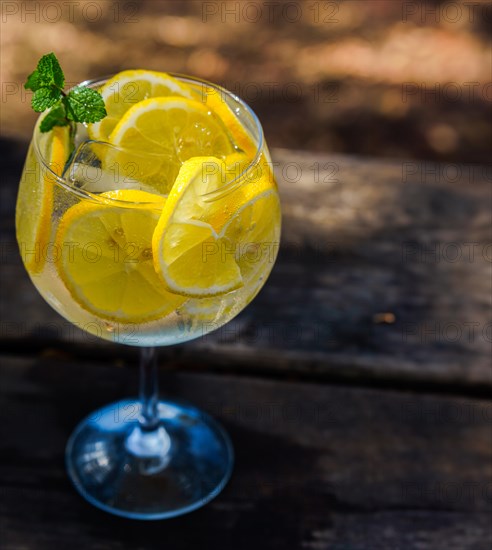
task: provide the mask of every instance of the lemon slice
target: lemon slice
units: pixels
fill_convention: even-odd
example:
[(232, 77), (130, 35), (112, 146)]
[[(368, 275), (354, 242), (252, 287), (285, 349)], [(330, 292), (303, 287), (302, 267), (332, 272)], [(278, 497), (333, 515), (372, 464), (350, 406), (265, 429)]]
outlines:
[[(256, 154), (256, 146), (253, 139), (230, 105), (225, 98), (225, 94), (209, 86), (205, 85), (201, 95), (204, 104), (216, 114), (220, 118), (231, 134), (236, 145), (251, 158)], [(237, 109), (241, 109), (238, 105)]]
[(163, 194), (167, 194), (173, 184), (182, 163), (192, 157), (208, 155), (224, 157), (234, 151), (226, 129), (218, 118), (200, 102), (183, 98), (152, 98), (140, 102), (128, 110), (109, 136), (109, 142), (120, 149), (110, 161), (118, 163), (124, 173), (130, 168), (133, 178), (151, 185)]
[(219, 191), (227, 177), (227, 162), (212, 157), (192, 158), (183, 164), (163, 209), (153, 237), (152, 244), (155, 268), (171, 292), (192, 297), (217, 296), (239, 288), (245, 284), (242, 268), (247, 280), (262, 269), (271, 269), (276, 252), (267, 249), (277, 246), (280, 223), (280, 208), (273, 178), (267, 179), (266, 173), (262, 184), (265, 189), (261, 192), (247, 191), (241, 187), (224, 197), (210, 201), (210, 194)]
[(207, 296), (217, 296), (238, 288), (243, 284), (239, 267), (232, 257), (222, 252), (227, 250), (227, 243), (218, 237), (210, 225), (199, 221), (190, 221), (186, 223), (174, 222), (168, 224), (165, 230), (165, 237), (157, 241), (156, 248), (160, 256), (157, 267), (167, 286), (171, 291), (184, 296), (202, 297)]
[(226, 167), (221, 181), (217, 185), (217, 189), (204, 199), (207, 204), (207, 221), (219, 232), (239, 209), (243, 205), (265, 191), (271, 189), (277, 189), (271, 166), (263, 154), (255, 165), (250, 165), (251, 159), (244, 153), (234, 153), (226, 157), (222, 167)]
[(225, 162), (213, 157), (195, 157), (184, 163), (168, 197), (155, 231), (152, 242), (155, 269), (161, 276), (170, 290), (179, 294), (198, 297), (218, 295), (242, 286), (242, 280), (240, 271), (233, 257), (227, 255), (222, 259), (222, 254), (210, 253), (219, 251), (221, 245), (225, 245), (211, 225), (201, 219), (207, 207), (202, 198), (203, 194), (216, 190), (220, 186)]
[[(169, 293), (154, 270), (152, 256), (152, 237), (163, 203), (163, 198), (140, 190), (121, 190), (102, 194), (100, 203), (85, 201), (70, 208), (61, 219), (56, 238), (57, 249), (62, 251), (56, 262), (58, 273), (73, 297), (83, 308), (100, 317), (127, 323), (151, 321), (168, 315), (183, 303), (183, 297)], [(128, 207), (109, 204), (115, 198), (120, 201), (129, 203)]]
[(281, 219), (279, 198), (275, 189), (271, 188), (260, 193), (242, 204), (222, 230), (221, 235), (230, 242), (234, 244), (235, 259), (240, 269), (244, 285), (250, 285), (258, 279), (266, 278), (273, 267), (279, 249)]
[(168, 96), (191, 97), (191, 92), (187, 87), (166, 73), (142, 70), (127, 70), (119, 73), (109, 80), (105, 84), (99, 91), (103, 97), (107, 113), (106, 117), (99, 122), (88, 125), (88, 132), (91, 139), (103, 141), (107, 141), (110, 134), (123, 115), (132, 107), (140, 101), (153, 97), (164, 97)]
[[(31, 145), (26, 161), (20, 186), (16, 214), (17, 237), (22, 257), (26, 268), (29, 273), (34, 274), (41, 272), (45, 264), (51, 231), (51, 217), (53, 210), (54, 182), (54, 176), (43, 167), (37, 158), (33, 146)], [(61, 175), (70, 151), (69, 128), (55, 126), (48, 137), (46, 156), (52, 171), (57, 175)]]

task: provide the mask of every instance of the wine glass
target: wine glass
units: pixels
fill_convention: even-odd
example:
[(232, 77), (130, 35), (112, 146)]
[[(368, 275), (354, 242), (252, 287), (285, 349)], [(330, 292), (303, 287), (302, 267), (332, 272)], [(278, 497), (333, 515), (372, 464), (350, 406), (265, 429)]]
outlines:
[[(108, 405), (81, 421), (71, 436), (66, 447), (66, 463), (69, 476), (80, 494), (94, 505), (112, 514), (135, 519), (163, 519), (187, 513), (209, 502), (222, 490), (232, 473), (233, 449), (228, 435), (216, 421), (190, 404), (159, 399), (155, 346), (167, 346), (198, 338), (230, 321), (256, 296), (268, 277), (276, 257), (280, 235), (280, 206), (268, 151), (257, 116), (242, 100), (218, 86), (186, 76), (172, 76), (193, 91), (195, 99), (207, 105), (211, 98), (222, 103), (223, 123), (229, 129), (233, 142), (239, 131), (243, 137), (243, 147), (234, 144), (235, 169), (222, 172), (219, 184), (209, 187), (211, 171), (205, 160), (195, 188), (204, 191), (196, 194), (192, 208), (199, 204), (199, 221), (179, 219), (181, 233), (164, 228), (157, 240), (171, 251), (193, 238), (195, 227), (202, 230), (213, 217), (221, 228), (221, 236), (201, 243), (201, 256), (195, 251), (177, 272), (183, 279), (186, 275), (222, 279), (226, 268), (236, 270), (240, 283), (221, 292), (198, 295), (169, 288), (156, 270), (152, 251), (167, 194), (131, 177), (131, 169), (157, 161), (152, 157), (89, 139), (83, 124), (76, 127), (74, 152), (67, 159), (69, 129), (58, 127), (48, 133), (40, 133), (40, 118), (35, 128), (20, 184), (16, 213), (17, 240), (25, 267), (38, 291), (57, 312), (82, 329), (110, 341), (141, 347), (139, 396)], [(108, 79), (83, 83), (98, 90)]]

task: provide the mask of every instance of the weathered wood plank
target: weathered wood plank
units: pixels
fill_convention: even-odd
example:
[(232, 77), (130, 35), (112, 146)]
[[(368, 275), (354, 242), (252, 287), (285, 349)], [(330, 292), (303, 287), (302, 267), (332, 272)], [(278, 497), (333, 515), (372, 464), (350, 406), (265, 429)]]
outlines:
[[(436, 166), (421, 162), (396, 162), (278, 150), (272, 151), (283, 202), (284, 223), (281, 253), (269, 282), (251, 305), (227, 326), (181, 348), (188, 359), (207, 357), (207, 362), (221, 368), (234, 363), (239, 368), (249, 369), (252, 363), (266, 372), (284, 372), (343, 378), (365, 377), (462, 386), (477, 389), (492, 387), (492, 276), (491, 213), (492, 181), (489, 166)], [(13, 237), (13, 213), (16, 183), (14, 173), (18, 173), (21, 161), (20, 149), (12, 144), (2, 187), (3, 262), (0, 342), (13, 346), (36, 339), (48, 345), (108, 346), (72, 327), (49, 308), (35, 292), (19, 261)]]
[(73, 363), (50, 357), (40, 359), (2, 356), (0, 372), (3, 420), (0, 426), (0, 531), (4, 550), (68, 548), (86, 550), (189, 548), (291, 550), (391, 550), (438, 550), (489, 549), (492, 541), (491, 511), (492, 461), (491, 402), (459, 398), (354, 388), (262, 381), (257, 379), (161, 371), (162, 388), (170, 395), (191, 401), (218, 417), (229, 430), (237, 453), (234, 475), (224, 492), (204, 509), (174, 520), (148, 524), (114, 518), (88, 506), (71, 488), (64, 471), (63, 456), (65, 441), (78, 420), (102, 404), (134, 394), (137, 375), (133, 368), (115, 368), (114, 363)]

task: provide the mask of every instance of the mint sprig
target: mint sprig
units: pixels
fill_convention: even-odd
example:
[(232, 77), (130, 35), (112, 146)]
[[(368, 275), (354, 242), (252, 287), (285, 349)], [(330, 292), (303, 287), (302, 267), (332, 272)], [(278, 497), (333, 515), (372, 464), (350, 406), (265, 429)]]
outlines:
[(64, 74), (54, 53), (50, 53), (43, 56), (38, 63), (36, 70), (28, 77), (24, 87), (34, 92), (31, 103), (34, 111), (41, 112), (51, 108), (49, 112), (43, 119), (40, 125), (40, 132), (47, 132), (55, 126), (67, 126), (71, 121), (91, 123), (97, 122), (107, 115), (102, 96), (96, 90), (83, 86), (78, 86), (70, 90), (68, 94), (64, 92), (65, 80)]

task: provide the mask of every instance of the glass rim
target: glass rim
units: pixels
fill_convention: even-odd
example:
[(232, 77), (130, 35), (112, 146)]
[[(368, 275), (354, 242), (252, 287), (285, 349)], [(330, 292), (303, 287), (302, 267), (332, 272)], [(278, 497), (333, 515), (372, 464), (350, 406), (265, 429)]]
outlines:
[[(240, 188), (249, 182), (247, 174), (258, 165), (264, 148), (264, 137), (262, 125), (253, 109), (241, 98), (224, 87), (200, 78), (180, 73), (166, 72), (172, 77), (182, 81), (187, 81), (204, 86), (211, 87), (219, 93), (227, 95), (242, 106), (251, 118), (255, 126), (258, 136), (255, 154), (242, 171), (235, 177), (213, 191), (201, 194), (198, 196), (211, 200), (218, 196), (222, 197), (223, 193)], [(153, 205), (154, 209), (157, 203), (149, 201), (126, 201), (119, 199), (107, 197), (101, 197), (101, 194), (74, 187), (66, 178), (60, 176), (54, 172), (47, 160), (41, 152), (39, 140), (40, 136), (39, 126), (44, 115), (40, 115), (36, 121), (33, 133), (32, 141), (37, 159), (43, 167), (49, 174), (50, 181), (59, 185), (67, 191), (83, 199), (94, 201), (100, 203), (129, 207), (133, 205)], [(109, 75), (83, 81), (71, 88), (78, 86), (99, 87), (119, 73)], [(88, 140), (97, 143), (107, 143), (92, 140)], [(165, 198), (167, 195), (158, 195)], [(131, 188), (128, 190), (136, 190)]]

